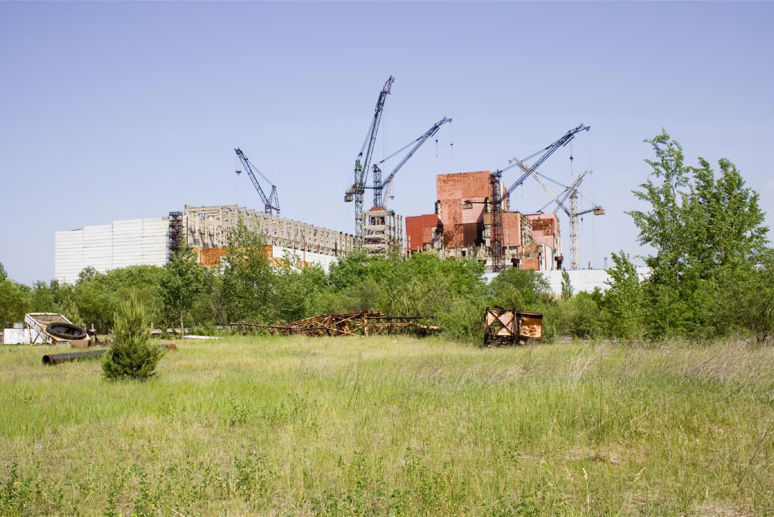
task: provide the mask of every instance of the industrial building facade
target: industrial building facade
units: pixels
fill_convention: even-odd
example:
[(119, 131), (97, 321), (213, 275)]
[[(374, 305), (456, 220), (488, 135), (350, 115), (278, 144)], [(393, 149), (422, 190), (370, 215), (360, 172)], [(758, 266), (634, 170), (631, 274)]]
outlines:
[[(517, 211), (508, 211), (508, 203), (504, 196), (504, 188), (497, 176), (489, 171), (478, 171), (437, 175), (437, 197), (435, 213), (406, 217), (406, 244), (408, 252), (432, 251), (445, 258), (473, 258), (483, 263), (491, 270), (497, 266), (492, 250), (498, 241), (501, 248), (500, 265), (543, 271), (561, 268), (562, 257), (558, 218), (553, 214), (523, 214)], [(502, 200), (501, 204), (495, 205), (495, 200)]]
[[(74, 283), (84, 268), (92, 267), (101, 272), (132, 265), (164, 265), (183, 242), (195, 249), (201, 266), (216, 266), (225, 255), (230, 234), (240, 220), (250, 229), (260, 231), (265, 239), (267, 257), (279, 264), (288, 254), (294, 254), (302, 264), (318, 264), (327, 270), (331, 263), (351, 252), (356, 247), (355, 236), (234, 205), (222, 206), (185, 206), (184, 212), (172, 212), (166, 217), (126, 220), (100, 226), (88, 226), (77, 230), (57, 232), (55, 248), (55, 279), (65, 283)], [(490, 271), (506, 267), (547, 271), (561, 268), (562, 256), (558, 219), (555, 214), (525, 214), (508, 210), (507, 198), (498, 204), (492, 201), (504, 198), (504, 188), (497, 175), (487, 171), (437, 175), (437, 199), (434, 213), (405, 218), (405, 245), (400, 216), (379, 207), (363, 213), (367, 222), (360, 247), (370, 252), (397, 251), (404, 246), (407, 252), (431, 251), (443, 258), (473, 258), (486, 265)], [(492, 249), (501, 249), (501, 254), (495, 258)]]
[(75, 230), (55, 232), (55, 279), (64, 283), (75, 283), (84, 268), (91, 267), (100, 272), (132, 265), (146, 265), (163, 266), (184, 241), (196, 251), (201, 266), (216, 266), (224, 255), (230, 233), (240, 219), (252, 230), (260, 231), (265, 237), (267, 257), (278, 263), (289, 254), (295, 254), (301, 263), (321, 265), (325, 270), (338, 258), (350, 252), (354, 246), (354, 236), (238, 206), (237, 205), (196, 207), (186, 206), (184, 212), (172, 212), (166, 217), (115, 221), (108, 225), (90, 226)]
[(55, 232), (55, 279), (63, 283), (73, 283), (77, 281), (79, 273), (86, 267), (92, 267), (100, 272), (132, 265), (150, 265), (163, 266), (169, 258), (169, 217), (150, 218), (116, 221), (106, 225), (90, 226), (75, 230)]

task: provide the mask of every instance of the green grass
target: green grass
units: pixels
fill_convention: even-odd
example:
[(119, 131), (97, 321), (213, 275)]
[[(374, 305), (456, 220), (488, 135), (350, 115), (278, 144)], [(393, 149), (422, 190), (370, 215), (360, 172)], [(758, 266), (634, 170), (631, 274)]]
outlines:
[(628, 347), (606, 343), (570, 343), (511, 349), (480, 349), (434, 338), (233, 338), (211, 343), (186, 343), (160, 360), (158, 376), (147, 382), (103, 380), (98, 360), (42, 367), (41, 357), (49, 347), (0, 347), (0, 515), (276, 515), (319, 514), (342, 515), (764, 515), (774, 513), (774, 428), (774, 349), (733, 342), (702, 346)]

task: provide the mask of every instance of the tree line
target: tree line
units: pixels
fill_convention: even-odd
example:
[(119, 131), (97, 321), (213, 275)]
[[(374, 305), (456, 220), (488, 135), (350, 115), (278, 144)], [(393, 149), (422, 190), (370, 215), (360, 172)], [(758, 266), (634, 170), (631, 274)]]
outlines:
[(11, 281), (0, 264), (0, 322), (21, 321), (25, 312), (61, 312), (78, 324), (94, 324), (101, 333), (111, 329), (118, 304), (133, 296), (144, 306), (149, 319), (156, 327), (176, 326), (199, 327), (209, 333), (217, 326), (238, 322), (273, 324), (328, 312), (380, 311), (389, 315), (425, 316), (435, 319), (449, 338), (480, 342), (484, 306), (495, 305), (543, 313), (545, 336), (567, 335), (584, 338), (602, 337), (660, 339), (672, 336), (700, 339), (743, 333), (765, 340), (774, 332), (774, 252), (768, 245), (763, 213), (758, 204), (758, 194), (747, 187), (735, 166), (726, 159), (719, 160), (717, 172), (704, 158), (695, 166), (685, 165), (682, 147), (665, 132), (648, 141), (653, 151), (650, 177), (633, 193), (645, 208), (629, 212), (639, 230), (638, 241), (651, 251), (644, 259), (650, 270), (649, 278), (640, 279), (630, 257), (623, 252), (613, 253), (608, 290), (576, 293), (565, 274), (560, 297), (554, 298), (544, 277), (538, 272), (508, 268), (488, 283), (483, 278), (484, 267), (473, 260), (442, 260), (431, 254), (373, 256), (356, 251), (334, 263), (328, 272), (317, 266), (300, 267), (298, 256), (289, 255), (277, 266), (266, 253), (262, 234), (239, 223), (232, 234), (220, 269), (199, 269), (193, 249), (182, 248), (164, 267), (132, 266), (102, 273), (87, 267), (74, 285), (39, 282), (30, 287)]

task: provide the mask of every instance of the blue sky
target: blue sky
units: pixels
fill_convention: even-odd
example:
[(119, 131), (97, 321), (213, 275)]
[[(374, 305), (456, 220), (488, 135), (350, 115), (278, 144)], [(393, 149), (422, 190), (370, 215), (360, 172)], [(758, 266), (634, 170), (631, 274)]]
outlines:
[[(641, 141), (665, 128), (683, 145), (689, 162), (727, 157), (737, 164), (749, 185), (759, 192), (769, 227), (774, 223), (774, 30), (774, 4), (770, 3), (199, 3), (1, 3), (0, 10), (0, 259), (13, 279), (27, 283), (54, 277), (54, 232), (123, 219), (162, 216), (187, 204), (238, 204), (258, 209), (260, 202), (247, 177), (235, 175), (237, 145), (278, 187), (283, 216), (352, 232), (353, 206), (342, 201), (381, 86), (391, 73), (396, 79), (385, 109), (375, 155), (384, 156), (418, 136), (444, 115), (454, 118), (397, 175), (389, 206), (405, 216), (433, 212), (436, 173), (501, 169), (511, 157), (527, 157), (582, 121), (593, 128), (544, 164), (540, 171), (566, 184), (586, 167), (595, 171), (584, 184), (583, 196), (607, 208), (605, 217), (585, 217), (581, 225), (581, 263), (601, 268), (611, 251), (645, 252), (636, 245), (636, 231), (625, 211), (639, 208), (630, 192), (647, 178), (650, 149)], [(512, 195), (511, 207), (527, 213), (540, 208), (548, 198), (532, 181)], [(519, 174), (512, 170), (504, 179), (513, 182)], [(566, 256), (570, 249), (563, 217)]]

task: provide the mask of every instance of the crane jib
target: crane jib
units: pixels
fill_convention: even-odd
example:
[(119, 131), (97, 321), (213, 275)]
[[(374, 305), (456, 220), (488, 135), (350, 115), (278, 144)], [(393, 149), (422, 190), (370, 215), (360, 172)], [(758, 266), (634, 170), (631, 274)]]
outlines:
[[(267, 177), (258, 169), (254, 168), (246, 156), (240, 148), (234, 148), (235, 152), (252, 182), (260, 198), (264, 205), (264, 209), (265, 213), (279, 215), (280, 211), (277, 189), (275, 185), (271, 184), (271, 180)], [(271, 185), (270, 195), (267, 197), (264, 191), (255, 175), (255, 171)]]

